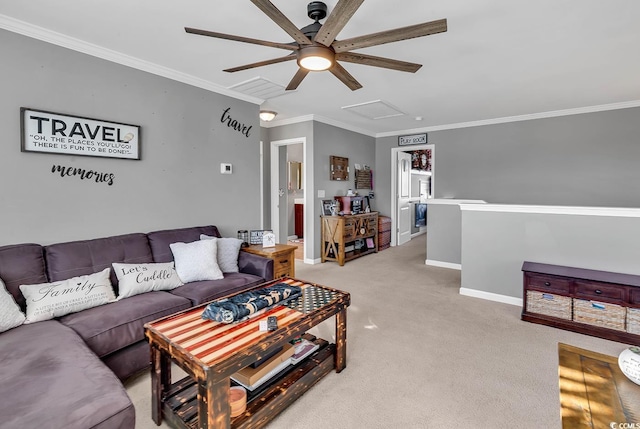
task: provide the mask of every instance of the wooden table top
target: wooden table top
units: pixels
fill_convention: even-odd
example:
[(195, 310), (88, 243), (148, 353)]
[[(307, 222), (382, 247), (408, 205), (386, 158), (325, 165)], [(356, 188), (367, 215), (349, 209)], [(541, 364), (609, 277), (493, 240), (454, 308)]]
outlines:
[(256, 254), (264, 256), (267, 255), (277, 256), (277, 255), (295, 251), (298, 248), (295, 246), (284, 244), (279, 244), (279, 243), (274, 246), (270, 247), (264, 247), (260, 244), (250, 245), (241, 249), (242, 250), (247, 252)]
[(568, 345), (560, 343), (558, 345), (559, 361), (559, 380), (562, 423), (563, 429), (595, 428), (602, 428), (619, 427), (620, 423), (633, 423), (640, 424), (640, 387), (627, 378), (620, 370), (617, 358)]
[(284, 278), (259, 286), (263, 287), (282, 282), (302, 287), (302, 295), (283, 305), (277, 305), (244, 321), (228, 324), (201, 319), (205, 304), (147, 324), (145, 326), (154, 339), (170, 346), (174, 353), (203, 367), (209, 367), (234, 355), (239, 351), (260, 343), (272, 333), (268, 331), (260, 331), (259, 324), (270, 316), (277, 316), (279, 328), (285, 327), (301, 319), (310, 313), (338, 301), (349, 301), (349, 295), (333, 289), (290, 278)]

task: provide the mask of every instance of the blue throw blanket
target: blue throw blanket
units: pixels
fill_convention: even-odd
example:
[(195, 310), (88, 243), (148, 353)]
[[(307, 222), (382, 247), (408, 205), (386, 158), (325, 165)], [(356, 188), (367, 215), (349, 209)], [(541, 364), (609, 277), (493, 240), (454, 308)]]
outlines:
[(294, 298), (301, 294), (301, 287), (295, 286), (284, 283), (278, 283), (269, 287), (239, 294), (227, 299), (210, 303), (205, 309), (201, 318), (223, 323), (233, 323), (244, 319), (252, 315), (261, 310)]

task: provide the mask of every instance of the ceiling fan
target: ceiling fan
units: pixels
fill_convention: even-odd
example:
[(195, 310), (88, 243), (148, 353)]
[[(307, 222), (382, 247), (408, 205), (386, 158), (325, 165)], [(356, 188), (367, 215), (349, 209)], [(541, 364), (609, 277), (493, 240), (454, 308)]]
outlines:
[(297, 59), (299, 68), (285, 90), (295, 90), (309, 72), (328, 70), (353, 91), (363, 87), (338, 61), (348, 62), (414, 73), (423, 65), (393, 59), (351, 52), (353, 50), (424, 36), (447, 31), (447, 20), (443, 19), (380, 32), (338, 41), (337, 36), (360, 6), (364, 0), (339, 0), (324, 24), (318, 22), (327, 16), (327, 7), (325, 3), (316, 0), (307, 5), (308, 16), (316, 22), (299, 29), (278, 9), (268, 0), (250, 0), (296, 41), (289, 43), (279, 43), (186, 27), (184, 31), (188, 33), (260, 45), (292, 51), (289, 55), (226, 69), (225, 72), (235, 72)]

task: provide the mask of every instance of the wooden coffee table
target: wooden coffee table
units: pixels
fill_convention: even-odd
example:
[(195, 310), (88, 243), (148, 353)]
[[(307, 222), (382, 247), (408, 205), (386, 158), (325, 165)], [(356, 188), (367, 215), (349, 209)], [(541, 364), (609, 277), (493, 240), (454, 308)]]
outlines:
[[(275, 306), (266, 312), (246, 321), (227, 324), (200, 319), (206, 304), (145, 324), (145, 333), (150, 343), (152, 366), (152, 419), (159, 425), (164, 417), (174, 428), (257, 428), (265, 425), (333, 369), (340, 373), (346, 366), (346, 311), (350, 303), (350, 294), (335, 289), (292, 278), (285, 278), (259, 285), (256, 289), (283, 282), (302, 287), (303, 295), (283, 305)], [(336, 344), (330, 344), (320, 339), (314, 340), (322, 346), (312, 355), (261, 390), (257, 397), (248, 399), (246, 413), (231, 419), (229, 401), (230, 376), (266, 355), (272, 350), (303, 334), (312, 327), (334, 315), (336, 319)], [(277, 316), (278, 330), (269, 332), (259, 331), (259, 321), (266, 321), (268, 316)], [(172, 383), (171, 374), (171, 362), (175, 363), (189, 375), (183, 379)]]
[(622, 427), (622, 423), (640, 423), (640, 387), (626, 378), (619, 368), (617, 358), (572, 346), (558, 343), (559, 359), (559, 379), (562, 425), (563, 429), (596, 428)]

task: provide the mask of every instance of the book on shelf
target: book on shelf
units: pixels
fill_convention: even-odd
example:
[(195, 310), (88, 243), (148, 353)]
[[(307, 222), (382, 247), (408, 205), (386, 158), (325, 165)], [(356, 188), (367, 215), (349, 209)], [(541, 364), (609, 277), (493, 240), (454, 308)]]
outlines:
[(237, 373), (231, 376), (233, 380), (250, 391), (253, 391), (261, 386), (279, 374), (283, 371), (291, 366), (291, 358), (289, 357), (282, 361), (268, 372), (258, 379), (251, 384), (242, 381), (236, 377)]
[(319, 348), (319, 345), (305, 339), (301, 339), (303, 340), (295, 344), (295, 351), (291, 358), (291, 363), (295, 365), (296, 364), (303, 360), (314, 352)]
[[(293, 346), (289, 344), (284, 344), (281, 351), (280, 351), (269, 358), (262, 364), (256, 367), (250, 365), (238, 371), (231, 376), (231, 378), (248, 389), (252, 390), (271, 378), (291, 363), (290, 357), (294, 354), (295, 350)], [(281, 365), (286, 362), (286, 365)]]

